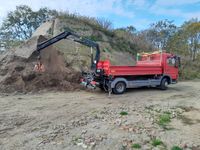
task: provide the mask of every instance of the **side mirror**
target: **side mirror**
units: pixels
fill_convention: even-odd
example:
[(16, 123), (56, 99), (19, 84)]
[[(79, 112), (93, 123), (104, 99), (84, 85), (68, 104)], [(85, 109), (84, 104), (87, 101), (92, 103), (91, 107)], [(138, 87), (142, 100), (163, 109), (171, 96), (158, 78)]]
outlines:
[(175, 67), (180, 68), (181, 66), (181, 62), (180, 57), (176, 56), (176, 57), (175, 61), (176, 59)]
[(181, 59), (182, 58), (178, 57), (178, 66), (180, 69), (181, 65)]

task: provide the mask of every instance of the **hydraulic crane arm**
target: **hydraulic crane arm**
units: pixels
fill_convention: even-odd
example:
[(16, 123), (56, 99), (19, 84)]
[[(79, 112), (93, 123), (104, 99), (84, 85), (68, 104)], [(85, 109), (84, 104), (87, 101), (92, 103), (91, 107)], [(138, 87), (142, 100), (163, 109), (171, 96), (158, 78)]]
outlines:
[[(96, 50), (95, 60), (94, 58), (93, 60), (93, 55), (92, 53), (91, 60), (91, 69), (92, 69), (96, 70), (96, 66), (100, 58), (100, 49), (98, 43), (97, 43), (86, 38), (84, 38), (76, 34), (76, 33), (66, 31), (64, 32), (63, 32), (56, 36), (43, 42), (38, 44), (37, 47), (37, 51), (39, 52), (43, 50), (45, 48), (57, 42), (58, 42), (63, 39), (70, 39), (74, 41), (89, 47), (95, 48)], [(69, 37), (71, 38), (68, 38)]]

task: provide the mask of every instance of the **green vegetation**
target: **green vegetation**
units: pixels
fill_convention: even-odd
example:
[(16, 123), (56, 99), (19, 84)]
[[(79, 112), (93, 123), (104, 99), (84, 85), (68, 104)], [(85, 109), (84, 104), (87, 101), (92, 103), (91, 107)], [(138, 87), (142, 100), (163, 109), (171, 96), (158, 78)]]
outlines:
[(95, 30), (100, 31), (104, 33), (108, 36), (111, 36), (111, 38), (114, 34), (112, 28), (112, 22), (110, 22), (110, 21), (103, 18), (97, 18), (85, 16), (80, 16), (82, 15), (76, 14), (77, 13), (72, 14), (65, 12), (59, 12), (58, 18), (62, 19), (60, 20), (70, 19), (78, 21), (76, 22), (81, 22), (91, 27)]
[(94, 41), (103, 41), (102, 36), (103, 35), (100, 34), (96, 35), (92, 35), (88, 37), (85, 37)]
[(162, 141), (158, 139), (154, 139), (153, 141), (152, 139), (152, 145), (156, 147), (156, 146), (161, 145), (164, 143)]
[(171, 122), (170, 114), (168, 113), (164, 113), (159, 116), (158, 124), (164, 127), (170, 122)]
[(141, 145), (137, 143), (133, 144), (131, 147), (134, 149), (140, 149), (141, 147)]
[(178, 146), (174, 146), (170, 149), (173, 150), (184, 150)]
[(200, 64), (199, 62), (200, 58), (196, 58), (198, 59), (194, 61), (186, 60), (182, 60), (182, 65), (179, 75), (180, 73), (181, 79), (186, 80), (188, 80), (198, 78), (199, 80), (200, 76)]
[(124, 111), (122, 111), (121, 110), (120, 115), (125, 116), (123, 115), (128, 115), (128, 112)]

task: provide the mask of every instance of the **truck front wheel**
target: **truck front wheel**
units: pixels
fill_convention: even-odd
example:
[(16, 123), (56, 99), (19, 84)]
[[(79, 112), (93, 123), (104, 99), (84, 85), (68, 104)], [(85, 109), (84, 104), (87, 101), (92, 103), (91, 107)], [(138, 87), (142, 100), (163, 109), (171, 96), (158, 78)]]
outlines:
[(167, 78), (163, 78), (161, 82), (160, 89), (162, 90), (166, 90), (168, 87), (168, 83), (169, 85)]
[(124, 82), (120, 81), (116, 83), (114, 88), (113, 89), (113, 93), (116, 94), (123, 94), (125, 92), (126, 88), (126, 84)]

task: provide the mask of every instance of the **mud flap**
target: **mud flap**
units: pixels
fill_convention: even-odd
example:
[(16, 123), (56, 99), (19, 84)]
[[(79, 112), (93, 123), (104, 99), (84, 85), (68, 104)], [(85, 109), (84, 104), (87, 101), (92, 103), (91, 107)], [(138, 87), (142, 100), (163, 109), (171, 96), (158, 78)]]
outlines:
[(112, 93), (112, 89), (111, 85), (112, 81), (112, 79), (111, 81), (112, 77), (109, 77), (108, 88), (109, 97), (110, 97)]

